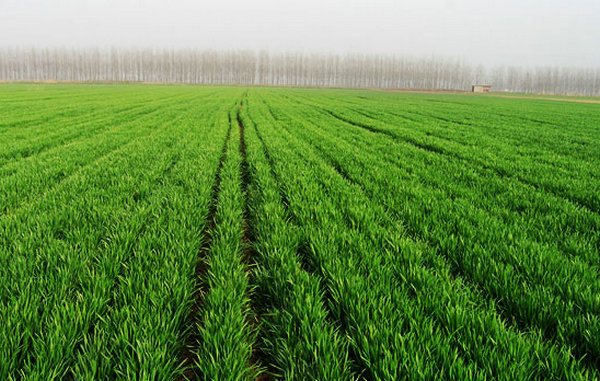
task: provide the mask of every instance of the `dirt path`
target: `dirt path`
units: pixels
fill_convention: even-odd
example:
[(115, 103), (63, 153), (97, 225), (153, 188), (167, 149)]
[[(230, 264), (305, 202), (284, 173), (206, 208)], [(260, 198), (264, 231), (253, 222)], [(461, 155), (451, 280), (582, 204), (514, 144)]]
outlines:
[(493, 97), (511, 99), (515, 98), (518, 99), (544, 100), (564, 102), (578, 103), (593, 104), (600, 104), (600, 100), (582, 99), (558, 98), (554, 98), (538, 96), (531, 96), (501, 95), (497, 95), (493, 94), (487, 96)]

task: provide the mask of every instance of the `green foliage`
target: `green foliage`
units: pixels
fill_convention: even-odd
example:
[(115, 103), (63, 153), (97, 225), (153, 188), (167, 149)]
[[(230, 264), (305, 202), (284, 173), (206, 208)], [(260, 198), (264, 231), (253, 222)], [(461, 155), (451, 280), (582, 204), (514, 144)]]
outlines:
[(598, 379), (600, 362), (600, 145), (600, 116), (597, 105), (468, 95), (414, 94), (335, 90), (119, 85), (8, 85), (0, 87), (0, 290), (0, 379), (182, 379), (238, 380), (263, 378), (338, 380), (357, 379)]

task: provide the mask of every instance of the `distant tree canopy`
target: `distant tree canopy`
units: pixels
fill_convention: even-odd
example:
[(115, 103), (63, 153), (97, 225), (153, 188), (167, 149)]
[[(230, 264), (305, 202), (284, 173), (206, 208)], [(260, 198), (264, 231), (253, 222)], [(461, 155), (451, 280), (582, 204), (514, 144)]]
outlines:
[(183, 49), (121, 49), (5, 48), (0, 50), (0, 80), (11, 81), (127, 81), (181, 83), (218, 85), (222, 84), (376, 88), (469, 90), (474, 83), (483, 83), (492, 85), (494, 89), (528, 93), (600, 95), (600, 68), (522, 67), (503, 67), (488, 68), (473, 65), (458, 60), (436, 57), (420, 58), (388, 55), (344, 54), (271, 53), (264, 51), (223, 51)]

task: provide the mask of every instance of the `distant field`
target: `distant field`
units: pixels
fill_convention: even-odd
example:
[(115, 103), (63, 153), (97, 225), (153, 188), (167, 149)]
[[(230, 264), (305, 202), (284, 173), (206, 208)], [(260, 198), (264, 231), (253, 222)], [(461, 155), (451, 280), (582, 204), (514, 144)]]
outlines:
[(139, 85), (4, 85), (0, 89), (0, 379), (194, 379), (229, 380), (282, 378), (303, 380), (490, 379), (599, 379), (600, 370), (600, 105), (527, 99), (451, 94), (424, 94), (347, 90)]
[(544, 94), (527, 94), (521, 93), (501, 92), (494, 92), (491, 94), (501, 94), (509, 96), (512, 95), (517, 96), (521, 96), (541, 98), (559, 98), (572, 99), (593, 100), (600, 100), (600, 96), (584, 96), (576, 95)]
[(514, 98), (545, 100), (581, 103), (600, 104), (600, 97), (586, 96), (559, 95), (539, 94), (527, 94), (504, 92), (494, 92), (485, 95), (493, 97)]

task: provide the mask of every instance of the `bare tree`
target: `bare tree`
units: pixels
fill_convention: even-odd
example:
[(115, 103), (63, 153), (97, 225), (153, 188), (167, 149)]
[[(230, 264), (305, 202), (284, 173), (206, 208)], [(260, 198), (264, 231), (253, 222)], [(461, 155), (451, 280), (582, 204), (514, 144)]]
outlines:
[(418, 58), (402, 56), (353, 54), (340, 55), (328, 54), (307, 54), (296, 52), (272, 53), (265, 51), (225, 51), (182, 49), (75, 49), (53, 48), (41, 49), (5, 48), (0, 50), (0, 80), (15, 81), (129, 81), (208, 84), (276, 85), (334, 87), (399, 88), (453, 89), (466, 90), (475, 82), (487, 82), (499, 90), (534, 93), (600, 95), (600, 68), (522, 67), (501, 67), (488, 68), (442, 57), (422, 57)]

